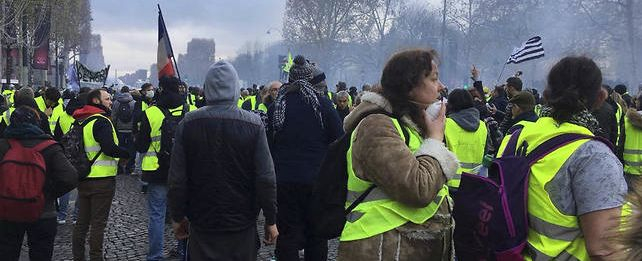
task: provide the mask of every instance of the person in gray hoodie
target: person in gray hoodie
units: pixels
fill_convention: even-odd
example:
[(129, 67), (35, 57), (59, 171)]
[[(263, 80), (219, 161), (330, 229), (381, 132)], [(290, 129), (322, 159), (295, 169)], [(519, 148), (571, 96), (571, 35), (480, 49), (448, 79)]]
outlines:
[[(113, 104), (112, 117), (112, 121), (116, 130), (120, 145), (128, 151), (132, 155), (136, 154), (135, 149), (133, 135), (132, 133), (134, 108), (135, 102), (132, 95), (129, 93), (129, 89), (127, 86), (123, 86), (121, 90)], [(132, 173), (135, 161), (130, 159), (125, 166), (119, 165), (118, 174), (130, 174)]]
[(457, 192), (462, 171), (463, 172), (474, 173), (478, 170), (482, 163), (483, 158), (487, 151), (490, 144), (489, 134), (485, 122), (481, 121), (479, 117), (480, 112), (475, 107), (473, 98), (468, 91), (461, 89), (455, 89), (448, 95), (447, 116), (445, 130), (445, 140), (447, 148), (455, 154), (460, 162), (460, 167), (457, 171), (455, 178), (448, 181), (447, 184), (451, 189), (451, 195)]
[(251, 112), (240, 109), (236, 105), (239, 95), (238, 75), (233, 66), (225, 61), (220, 61), (210, 67), (207, 73), (204, 88), (207, 105), (195, 111), (187, 113), (177, 128), (171, 158), (168, 180), (168, 201), (175, 235), (179, 239), (189, 238), (187, 256), (193, 260), (256, 260), (259, 246), (256, 224), (257, 217), (261, 209), (265, 219), (265, 244), (273, 244), (279, 234), (276, 225), (276, 184), (274, 167), (263, 124), (259, 116)]

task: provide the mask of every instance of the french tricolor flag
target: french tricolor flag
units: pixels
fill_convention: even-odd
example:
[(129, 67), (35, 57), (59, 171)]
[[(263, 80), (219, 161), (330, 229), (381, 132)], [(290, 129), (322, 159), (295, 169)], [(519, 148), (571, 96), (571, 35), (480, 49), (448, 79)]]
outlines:
[(171, 45), (163, 17), (159, 5), (158, 32), (158, 40), (157, 61), (158, 77), (159, 79), (165, 76), (171, 76), (176, 77), (177, 73), (172, 62), (172, 58), (174, 57), (173, 51)]

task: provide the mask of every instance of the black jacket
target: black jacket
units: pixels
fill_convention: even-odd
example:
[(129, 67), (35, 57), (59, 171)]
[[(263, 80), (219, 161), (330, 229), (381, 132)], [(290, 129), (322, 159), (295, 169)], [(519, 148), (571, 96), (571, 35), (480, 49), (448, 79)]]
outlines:
[(615, 110), (608, 102), (604, 102), (601, 107), (591, 113), (595, 116), (599, 123), (600, 128), (600, 132), (595, 134), (609, 140), (612, 144), (616, 144), (618, 135), (617, 128), (617, 121), (615, 115)]

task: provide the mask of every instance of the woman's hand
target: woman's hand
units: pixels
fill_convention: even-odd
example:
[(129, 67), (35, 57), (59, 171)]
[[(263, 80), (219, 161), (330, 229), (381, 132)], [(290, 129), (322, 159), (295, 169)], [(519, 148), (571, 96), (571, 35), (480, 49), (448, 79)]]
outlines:
[(428, 133), (426, 133), (426, 137), (440, 141), (443, 141), (444, 136), (445, 124), (445, 118), (446, 118), (445, 114), (446, 108), (445, 103), (442, 102), (439, 111), (437, 115), (434, 119), (427, 113), (425, 113), (426, 126), (428, 127)]

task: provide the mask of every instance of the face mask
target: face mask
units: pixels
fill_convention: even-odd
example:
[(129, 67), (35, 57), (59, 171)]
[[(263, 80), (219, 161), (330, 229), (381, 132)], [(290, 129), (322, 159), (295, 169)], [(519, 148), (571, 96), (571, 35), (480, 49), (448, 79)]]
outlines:
[(145, 96), (148, 98), (150, 98), (150, 99), (154, 97), (154, 93), (155, 94), (153, 90), (149, 90), (151, 91), (147, 91)]

